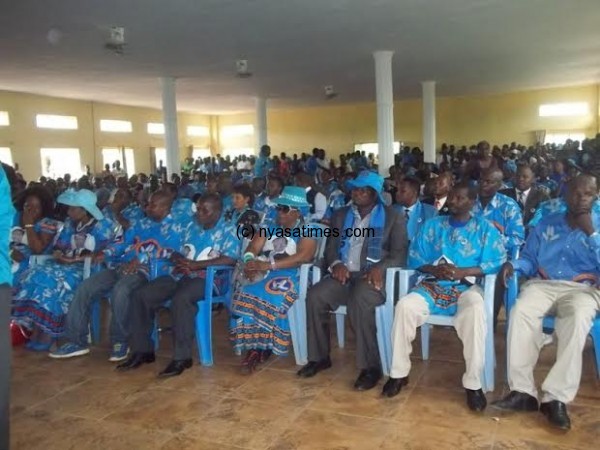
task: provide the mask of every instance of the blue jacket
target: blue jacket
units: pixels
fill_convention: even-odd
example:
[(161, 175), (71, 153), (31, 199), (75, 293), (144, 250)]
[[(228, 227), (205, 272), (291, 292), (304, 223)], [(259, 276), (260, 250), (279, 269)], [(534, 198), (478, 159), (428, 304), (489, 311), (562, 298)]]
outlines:
[[(417, 201), (412, 210), (409, 214), (409, 218), (406, 225), (407, 229), (407, 236), (409, 241), (412, 241), (416, 236), (419, 230), (428, 219), (437, 216), (437, 211), (434, 206)], [(406, 217), (405, 212), (406, 208), (398, 204), (392, 206), (404, 217)]]

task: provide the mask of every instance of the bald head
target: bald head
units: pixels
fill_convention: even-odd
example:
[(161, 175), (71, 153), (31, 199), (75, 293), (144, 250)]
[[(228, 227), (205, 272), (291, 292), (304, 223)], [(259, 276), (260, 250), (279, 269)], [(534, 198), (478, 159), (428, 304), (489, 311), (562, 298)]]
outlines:
[(501, 188), (503, 179), (503, 172), (496, 168), (492, 169), (484, 170), (481, 175), (479, 182), (479, 194), (480, 198), (484, 199), (488, 199), (493, 197), (498, 191)]

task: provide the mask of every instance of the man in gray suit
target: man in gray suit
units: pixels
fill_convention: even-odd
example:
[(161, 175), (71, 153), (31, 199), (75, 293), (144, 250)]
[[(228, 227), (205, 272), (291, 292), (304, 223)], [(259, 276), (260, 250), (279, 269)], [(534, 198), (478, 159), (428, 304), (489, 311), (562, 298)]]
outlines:
[(328, 275), (310, 289), (307, 296), (308, 364), (297, 373), (301, 377), (308, 378), (331, 366), (330, 353), (330, 312), (335, 310), (341, 305), (347, 305), (348, 314), (356, 335), (357, 346), (356, 361), (360, 374), (354, 385), (357, 390), (367, 390), (373, 388), (382, 377), (376, 333), (375, 308), (385, 302), (384, 288), (386, 268), (406, 265), (407, 235), (404, 218), (391, 207), (386, 207), (382, 196), (383, 178), (375, 173), (365, 171), (347, 184), (352, 193), (352, 204), (337, 211), (331, 218), (332, 234), (327, 240), (324, 262)]
[(549, 200), (549, 196), (545, 190), (534, 185), (535, 181), (535, 174), (529, 165), (520, 165), (517, 169), (515, 184), (515, 188), (501, 190), (500, 193), (505, 195), (517, 201), (523, 214), (523, 224), (527, 225), (535, 213), (536, 210), (542, 202)]

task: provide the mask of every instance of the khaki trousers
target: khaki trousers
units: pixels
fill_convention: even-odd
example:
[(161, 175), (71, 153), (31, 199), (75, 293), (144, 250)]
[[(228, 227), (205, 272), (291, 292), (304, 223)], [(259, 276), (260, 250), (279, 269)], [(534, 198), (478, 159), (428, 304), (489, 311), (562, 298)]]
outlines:
[(574, 399), (578, 391), (582, 369), (582, 353), (594, 319), (600, 307), (600, 290), (570, 281), (550, 280), (531, 280), (523, 285), (515, 306), (512, 309), (509, 320), (508, 345), (508, 380), (510, 389), (537, 397), (537, 391), (534, 380), (533, 371), (544, 341), (542, 327), (543, 317), (549, 313), (555, 314), (555, 332), (558, 343), (556, 361), (542, 384), (543, 395), (541, 401), (546, 402), (557, 400), (567, 404)]

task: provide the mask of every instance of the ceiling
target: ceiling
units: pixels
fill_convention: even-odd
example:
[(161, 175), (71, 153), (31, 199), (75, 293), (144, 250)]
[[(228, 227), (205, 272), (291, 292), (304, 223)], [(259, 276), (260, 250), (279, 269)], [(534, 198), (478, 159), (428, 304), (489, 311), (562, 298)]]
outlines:
[[(373, 50), (394, 50), (394, 91), (396, 99), (420, 96), (420, 80), (437, 80), (437, 93), (444, 96), (502, 92), (600, 82), (600, 0), (260, 0), (34, 0), (0, 0), (0, 90), (20, 91), (62, 97), (159, 108), (161, 100), (159, 76), (176, 76), (179, 110), (217, 115), (254, 109), (254, 96), (267, 96), (274, 108), (370, 101), (375, 100)], [(123, 57), (102, 48), (111, 26), (125, 26), (127, 46)], [(236, 59), (248, 59), (252, 78), (242, 79), (235, 77)], [(323, 86), (332, 84), (340, 95), (331, 101), (324, 100)], [(58, 30), (61, 39), (47, 39), (51, 29)]]

